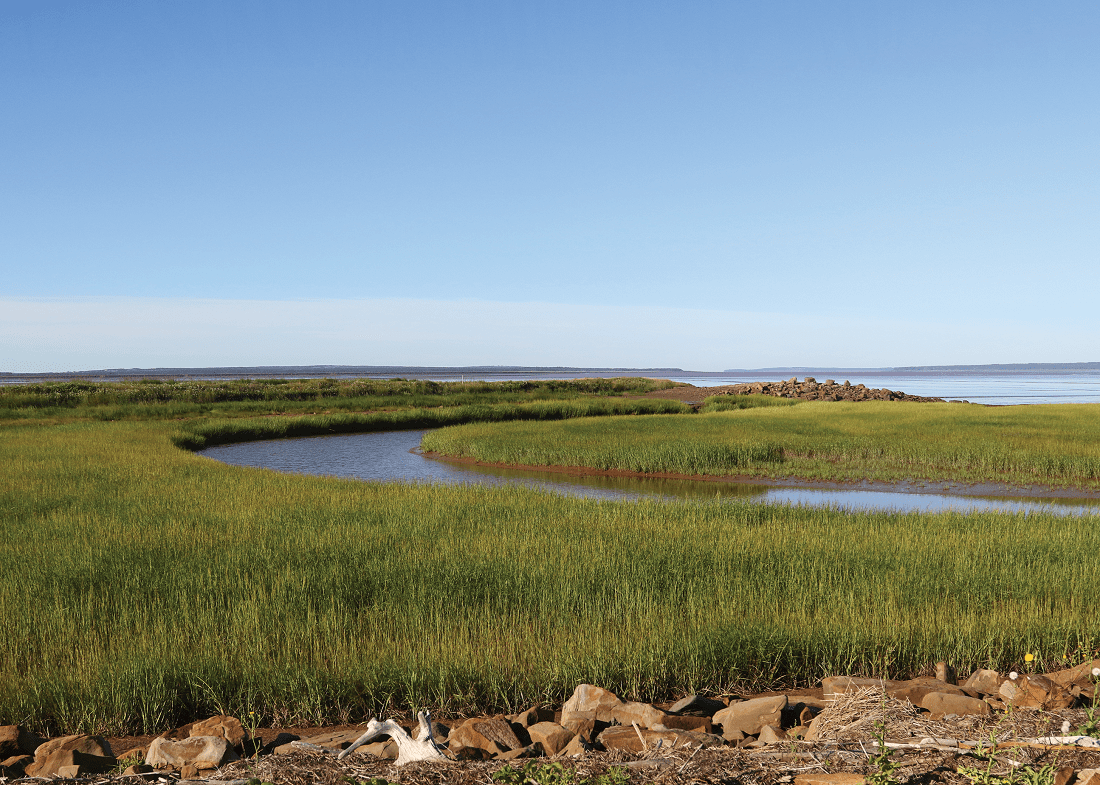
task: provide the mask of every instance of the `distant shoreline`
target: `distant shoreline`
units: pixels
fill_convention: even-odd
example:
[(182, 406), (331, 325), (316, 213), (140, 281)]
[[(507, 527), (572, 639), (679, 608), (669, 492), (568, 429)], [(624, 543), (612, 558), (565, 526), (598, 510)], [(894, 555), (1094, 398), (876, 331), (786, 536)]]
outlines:
[(108, 369), (55, 372), (20, 373), (0, 371), (0, 384), (79, 380), (94, 381), (131, 380), (145, 378), (178, 379), (214, 378), (220, 379), (357, 377), (368, 378), (443, 378), (448, 380), (488, 376), (572, 378), (620, 376), (642, 376), (664, 378), (671, 376), (717, 377), (739, 374), (841, 375), (846, 374), (876, 375), (899, 374), (963, 374), (968, 373), (1022, 375), (1038, 373), (1049, 374), (1100, 372), (1100, 362), (1038, 363), (861, 368), (839, 367), (776, 367), (714, 371), (693, 371), (668, 367), (640, 368), (614, 367), (525, 366), (361, 366), (341, 365), (233, 366)]

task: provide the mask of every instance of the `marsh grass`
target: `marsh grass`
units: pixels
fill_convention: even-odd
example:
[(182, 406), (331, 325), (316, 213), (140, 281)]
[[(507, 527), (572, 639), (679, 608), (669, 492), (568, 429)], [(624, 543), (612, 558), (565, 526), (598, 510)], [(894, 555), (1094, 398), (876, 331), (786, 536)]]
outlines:
[(783, 398), (775, 396), (759, 394), (748, 394), (744, 395), (719, 395), (706, 397), (700, 411), (704, 413), (710, 413), (758, 408), (779, 407), (789, 407), (803, 402), (799, 400)]
[(987, 514), (893, 515), (733, 503), (616, 503), (560, 497), (527, 489), (374, 484), (227, 466), (174, 448), (175, 423), (79, 422), (52, 427), (10, 426), (0, 439), (3, 538), (0, 542), (0, 724), (20, 722), (50, 733), (157, 731), (204, 714), (226, 712), (286, 723), (358, 720), (389, 708), (432, 706), (441, 712), (518, 709), (539, 700), (560, 701), (580, 682), (598, 683), (633, 699), (808, 682), (830, 673), (908, 674), (942, 658), (960, 666), (1009, 666), (1027, 650), (1057, 653), (1100, 644), (1100, 621), (1093, 606), (1100, 542), (1096, 520)]
[(603, 396), (637, 395), (677, 385), (667, 380), (628, 377), (601, 379), (445, 382), (399, 379), (252, 379), (213, 381), (148, 379), (120, 382), (95, 382), (73, 381), (22, 385), (0, 386), (0, 420), (77, 416), (100, 420), (176, 418), (203, 415), (228, 417), (270, 413), (331, 411), (365, 411), (374, 409), (495, 404), (545, 400), (564, 400)]
[(795, 477), (824, 480), (920, 480), (1100, 487), (1100, 405), (1080, 404), (997, 407), (895, 402), (826, 403), (806, 402), (791, 406), (708, 413), (675, 418), (615, 419), (553, 423), (508, 423), (447, 428), (425, 436), (425, 449), (492, 462), (537, 465), (565, 465), (720, 476), (734, 474), (767, 477)]

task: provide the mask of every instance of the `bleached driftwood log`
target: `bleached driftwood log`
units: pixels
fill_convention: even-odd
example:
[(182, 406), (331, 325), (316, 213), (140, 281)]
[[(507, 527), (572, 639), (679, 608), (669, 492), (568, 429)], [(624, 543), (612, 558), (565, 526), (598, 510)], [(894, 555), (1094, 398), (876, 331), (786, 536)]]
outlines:
[(415, 738), (411, 737), (402, 727), (392, 720), (381, 722), (372, 718), (367, 725), (367, 730), (349, 747), (341, 752), (337, 758), (344, 759), (360, 746), (382, 735), (389, 735), (398, 746), (398, 756), (394, 764), (400, 766), (417, 761), (440, 761), (448, 759), (434, 740), (431, 729), (430, 714), (425, 712), (418, 713), (419, 727)]

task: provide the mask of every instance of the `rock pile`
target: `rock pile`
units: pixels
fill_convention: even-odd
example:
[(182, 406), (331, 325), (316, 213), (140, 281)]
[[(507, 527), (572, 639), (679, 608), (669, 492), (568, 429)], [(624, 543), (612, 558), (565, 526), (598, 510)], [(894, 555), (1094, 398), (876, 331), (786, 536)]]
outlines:
[[(579, 685), (560, 710), (537, 706), (518, 714), (431, 723), (432, 736), (454, 760), (510, 761), (536, 757), (582, 758), (592, 751), (643, 757), (735, 748), (749, 752), (766, 750), (770, 745), (864, 743), (872, 737), (873, 722), (885, 721), (893, 738), (907, 739), (912, 749), (933, 741), (933, 749), (968, 749), (963, 741), (947, 738), (944, 723), (961, 722), (968, 728), (1000, 716), (1063, 711), (1096, 704), (1100, 697), (1100, 659), (1070, 669), (1044, 674), (1006, 674), (978, 669), (959, 685), (942, 662), (936, 676), (894, 681), (837, 676), (824, 679), (820, 688), (746, 698), (690, 696), (669, 705), (625, 701), (610, 691), (590, 684)], [(350, 747), (360, 735), (361, 728), (300, 737), (285, 732), (266, 744), (252, 739), (235, 717), (219, 716), (162, 734), (145, 747), (125, 751), (118, 758), (103, 737), (80, 735), (44, 741), (16, 725), (0, 728), (0, 777), (72, 777), (109, 772), (137, 775), (154, 771), (175, 772), (182, 780), (205, 776), (243, 756), (330, 755)], [(382, 739), (354, 750), (347, 760), (394, 760), (398, 754), (393, 740)], [(1032, 738), (1042, 745), (1075, 743), (1087, 750), (1094, 748), (1100, 762), (1100, 739), (1067, 736), (1068, 721), (1057, 739)]]
[(945, 402), (942, 398), (916, 396), (883, 388), (879, 389), (868, 388), (864, 384), (852, 385), (847, 380), (840, 384), (831, 379), (819, 384), (813, 377), (807, 377), (800, 383), (795, 376), (785, 381), (772, 383), (759, 382), (731, 385), (718, 394), (736, 395), (760, 394), (793, 399), (831, 401), (867, 401), (872, 400), (928, 402)]

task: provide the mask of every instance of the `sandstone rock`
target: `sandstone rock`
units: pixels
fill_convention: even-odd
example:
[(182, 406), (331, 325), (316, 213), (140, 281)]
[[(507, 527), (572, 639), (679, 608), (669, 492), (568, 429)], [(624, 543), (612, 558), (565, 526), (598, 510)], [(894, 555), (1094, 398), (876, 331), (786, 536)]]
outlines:
[(24, 776), (26, 767), (33, 763), (34, 759), (32, 755), (23, 754), (9, 757), (0, 762), (0, 776), (15, 779), (20, 778)]
[(1021, 675), (1016, 682), (1016, 694), (1009, 700), (1015, 708), (1030, 708), (1050, 711), (1068, 708), (1075, 700), (1074, 696), (1061, 686), (1045, 676), (1037, 674)]
[(542, 757), (546, 754), (542, 744), (535, 742), (527, 746), (498, 754), (495, 759), (505, 761), (526, 758), (533, 758)]
[(1094, 668), (1100, 668), (1100, 659), (1096, 659), (1071, 668), (1046, 674), (1046, 677), (1060, 686), (1067, 687), (1071, 684), (1076, 683), (1090, 683), (1093, 677), (1091, 673)]
[(227, 740), (230, 746), (240, 751), (244, 743), (249, 737), (247, 732), (237, 718), (227, 715), (220, 715), (196, 722), (190, 727), (189, 737), (208, 736), (219, 736)]
[(154, 771), (153, 767), (143, 763), (136, 764), (133, 764), (125, 768), (123, 772), (123, 776), (135, 776), (150, 773)]
[(73, 735), (44, 742), (36, 749), (33, 762), (25, 768), (26, 777), (48, 777), (52, 775), (70, 777), (74, 777), (92, 773), (106, 773), (115, 767), (117, 761), (108, 743), (101, 736)]
[(11, 725), (7, 726), (0, 726), (0, 760), (21, 755), (34, 755), (37, 748), (46, 741), (35, 734), (31, 733), (19, 725)]
[(1076, 780), (1074, 785), (1100, 785), (1100, 768), (1091, 768), (1089, 769), (1083, 769), (1077, 772)]
[(989, 716), (992, 712), (990, 706), (983, 700), (962, 695), (939, 692), (933, 692), (926, 694), (918, 705), (927, 710), (935, 717), (949, 714)]
[(986, 695), (996, 695), (1004, 678), (997, 671), (985, 669), (978, 669), (964, 682), (963, 687), (975, 690)]
[(545, 721), (534, 724), (528, 727), (528, 732), (533, 743), (540, 743), (546, 752), (551, 756), (556, 755), (564, 749), (576, 735), (557, 723)]
[(724, 731), (736, 730), (747, 735), (756, 735), (764, 725), (779, 725), (782, 712), (788, 705), (788, 698), (784, 695), (758, 698), (733, 704), (715, 714), (713, 718), (714, 723), (722, 726)]
[(1056, 772), (1055, 775), (1053, 785), (1068, 785), (1074, 777), (1076, 771), (1071, 767), (1063, 767)]
[[(507, 723), (497, 720), (500, 724), (506, 726), (509, 737), (504, 735), (501, 728), (482, 718), (473, 718), (466, 721), (452, 729), (447, 741), (447, 745), (456, 755), (460, 755), (461, 751), (467, 749), (479, 749), (491, 756), (521, 747)], [(481, 732), (482, 725), (486, 732), (499, 737), (502, 741), (490, 737)]]
[(545, 707), (537, 706), (531, 708), (524, 712), (508, 717), (511, 722), (517, 723), (526, 728), (541, 722), (553, 722), (555, 713), (552, 709)]
[(687, 731), (672, 730), (660, 731), (649, 729), (636, 729), (632, 726), (613, 726), (603, 731), (596, 740), (607, 750), (618, 750), (638, 753), (656, 748), (659, 744), (662, 749), (671, 749), (687, 746), (695, 747), (701, 745), (705, 747), (720, 746), (724, 741), (717, 736)]
[[(334, 732), (329, 732), (302, 738), (303, 742), (327, 749), (341, 751), (349, 747), (362, 735), (363, 729)], [(276, 752), (280, 754), (290, 752), (293, 748), (289, 746), (290, 741), (276, 748)]]
[(670, 714), (665, 716), (662, 724), (665, 728), (682, 730), (697, 731), (707, 733), (714, 733), (714, 728), (709, 716), (703, 716), (685, 715), (679, 716)]
[(966, 694), (962, 688), (937, 679), (920, 678), (911, 680), (898, 682), (890, 682), (886, 692), (888, 696), (901, 700), (906, 700), (915, 705), (921, 705), (921, 701), (928, 695), (934, 693), (964, 696)]
[(730, 728), (729, 730), (724, 730), (721, 735), (724, 740), (730, 742), (741, 742), (746, 739), (746, 735), (740, 731), (734, 728)]
[(558, 754), (557, 757), (570, 758), (575, 758), (584, 756), (588, 751), (593, 750), (595, 746), (581, 736), (575, 735), (568, 743)]
[(773, 725), (769, 724), (762, 727), (759, 734), (757, 741), (763, 744), (771, 744), (776, 743), (786, 738), (787, 734), (777, 725)]
[(393, 739), (388, 739), (365, 744), (360, 747), (351, 754), (356, 755), (369, 755), (381, 759), (392, 760), (396, 760), (399, 751), (396, 743)]
[(649, 704), (634, 702), (625, 702), (611, 709), (610, 721), (625, 725), (630, 725), (634, 723), (646, 728), (663, 723), (665, 718), (665, 713)]
[(954, 669), (946, 662), (941, 661), (941, 662), (936, 663), (936, 680), (947, 683), (952, 685), (956, 683), (956, 677)]
[(997, 696), (1006, 703), (1012, 703), (1015, 698), (1019, 695), (1020, 691), (1016, 681), (1009, 679), (1005, 679), (998, 687)]
[(520, 741), (508, 722), (499, 717), (486, 720), (476, 720), (469, 724), (473, 730), (485, 738), (491, 740), (507, 750), (521, 749), (524, 745)]
[(183, 765), (180, 769), (180, 780), (190, 780), (198, 778), (198, 769), (192, 764), (188, 763)]
[(822, 687), (825, 699), (832, 699), (840, 695), (859, 690), (875, 688), (888, 693), (892, 689), (897, 688), (902, 682), (879, 679), (850, 677), (846, 676), (833, 676), (822, 679)]
[(567, 718), (571, 719), (573, 715), (590, 715), (598, 721), (607, 722), (612, 721), (612, 711), (623, 703), (615, 694), (607, 690), (587, 684), (582, 684), (577, 687), (572, 695), (565, 703), (562, 712), (562, 724), (568, 727), (565, 721)]
[(226, 739), (220, 736), (195, 736), (179, 741), (173, 741), (164, 737), (158, 737), (150, 744), (145, 763), (156, 768), (170, 767), (179, 770), (186, 764), (196, 765), (200, 762), (208, 762), (217, 767), (240, 758), (233, 750)]
[(728, 705), (720, 700), (696, 695), (690, 695), (678, 701), (669, 708), (668, 713), (672, 714), (710, 717)]
[[(595, 719), (595, 712), (575, 713), (563, 713), (560, 722), (560, 724), (575, 735), (582, 736), (591, 740), (597, 731), (597, 723)], [(600, 723), (601, 729), (607, 723)]]
[(811, 773), (801, 774), (795, 777), (794, 785), (864, 785), (866, 779), (861, 775), (854, 773), (839, 772), (837, 773)]

